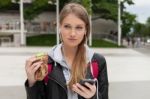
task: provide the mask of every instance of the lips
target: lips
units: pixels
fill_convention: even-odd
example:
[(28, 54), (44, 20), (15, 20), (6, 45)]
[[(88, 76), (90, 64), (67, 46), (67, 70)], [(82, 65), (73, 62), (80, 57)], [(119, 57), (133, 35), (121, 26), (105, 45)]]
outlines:
[(67, 40), (74, 41), (78, 39), (70, 38)]

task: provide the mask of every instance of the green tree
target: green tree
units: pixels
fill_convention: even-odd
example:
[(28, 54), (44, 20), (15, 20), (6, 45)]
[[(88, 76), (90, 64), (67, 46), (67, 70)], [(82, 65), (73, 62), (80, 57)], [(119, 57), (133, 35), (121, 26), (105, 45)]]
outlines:
[[(99, 17), (107, 19), (112, 19), (116, 21), (117, 21), (117, 0), (59, 0), (59, 5), (61, 10), (63, 6), (67, 3), (71, 1), (78, 2), (82, 4), (86, 8), (90, 15), (92, 15), (93, 10), (95, 12), (93, 13), (98, 13), (99, 15)], [(53, 9), (53, 11), (57, 10), (55, 9), (56, 5), (54, 3), (57, 1), (55, 0), (32, 0), (32, 1), (31, 5), (28, 6), (24, 8), (24, 17), (26, 20), (30, 20), (30, 21), (36, 17), (37, 16), (44, 11), (46, 10), (44, 9), (49, 9), (49, 10)], [(4, 7), (5, 8), (12, 4), (11, 0), (0, 0), (0, 8)], [(48, 1), (51, 1), (52, 3), (53, 4), (48, 4)], [(19, 0), (16, 0), (16, 2), (19, 2)]]
[(117, 9), (117, 0), (70, 0), (74, 2), (79, 2), (80, 3), (88, 10), (89, 14), (93, 15), (91, 14), (93, 13), (94, 14), (95, 13), (99, 15), (96, 19), (99, 18), (109, 19), (113, 19), (113, 20), (117, 21), (117, 12), (118, 14)]
[(133, 35), (144, 36), (144, 33), (145, 29), (144, 31), (145, 27), (145, 24), (139, 23), (140, 22), (135, 22), (134, 27), (133, 25), (134, 32), (133, 30)]
[(48, 1), (50, 0), (33, 0), (32, 4), (29, 6), (25, 8), (24, 9), (24, 18), (28, 20), (32, 20), (33, 19), (42, 12), (49, 7)]
[[(50, 10), (52, 9), (55, 10), (55, 6), (56, 7), (54, 3), (56, 1), (54, 0), (32, 0), (32, 2), (28, 7), (24, 7), (24, 18), (27, 20), (32, 20), (33, 19), (42, 12), (48, 9)], [(12, 0), (0, 0), (0, 10), (6, 9), (6, 10), (10, 8), (13, 4), (17, 3), (21, 0), (15, 0), (13, 3)], [(50, 4), (48, 4), (49, 1), (53, 2)], [(52, 7), (49, 9), (50, 5)]]
[(0, 0), (0, 10), (7, 8), (11, 6), (11, 0)]
[(146, 22), (146, 25), (150, 27), (150, 18), (149, 16)]
[(111, 19), (115, 21), (116, 22), (117, 22), (118, 12), (118, 7), (117, 0), (95, 0), (97, 1), (93, 0), (92, 1), (93, 5), (92, 9), (93, 7), (93, 12), (99, 14), (99, 17), (102, 18), (107, 19)]
[(148, 36), (150, 36), (150, 18), (149, 16), (146, 22), (146, 24), (147, 32), (145, 34)]
[(142, 36), (146, 37), (149, 36), (150, 38), (150, 30), (147, 26), (143, 25), (145, 26), (141, 29)]
[(131, 28), (133, 28), (136, 21), (136, 15), (132, 14), (128, 12), (124, 12), (124, 14), (122, 16), (122, 28), (121, 26), (122, 30), (122, 36), (124, 37), (128, 35), (129, 35), (129, 34), (131, 30)]
[(146, 22), (146, 24), (144, 24), (137, 22), (135, 23), (133, 29), (134, 27), (133, 35), (138, 36), (140, 36), (145, 37), (150, 36), (150, 17), (149, 17)]
[(82, 5), (83, 3), (83, 5), (91, 16), (92, 14), (92, 4), (91, 0), (82, 0), (81, 3)]
[(120, 4), (121, 8), (121, 15), (122, 27), (121, 25), (122, 31), (122, 37), (124, 37), (128, 35), (129, 35), (130, 32), (133, 27), (134, 29), (134, 25), (136, 22), (136, 15), (134, 14), (132, 14), (124, 10), (126, 9), (125, 4), (132, 5), (135, 3), (131, 0), (123, 0), (123, 2), (122, 0)]
[(135, 3), (131, 0), (124, 0), (122, 1), (121, 2), (121, 12), (122, 14), (125, 8), (126, 10), (125, 4), (132, 5)]

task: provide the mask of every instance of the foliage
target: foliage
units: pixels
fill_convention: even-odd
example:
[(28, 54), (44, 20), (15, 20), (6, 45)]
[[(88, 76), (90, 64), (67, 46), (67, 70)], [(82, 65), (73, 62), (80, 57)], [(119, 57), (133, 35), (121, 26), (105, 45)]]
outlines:
[(127, 3), (129, 5), (133, 5), (135, 3), (131, 0), (125, 0), (121, 1), (121, 6), (122, 12), (125, 8), (126, 10), (125, 3)]
[(150, 37), (150, 17), (148, 17), (146, 24), (146, 29), (148, 31), (144, 34)]
[(7, 8), (11, 6), (11, 0), (0, 0), (0, 10), (3, 9)]
[(136, 22), (134, 26), (134, 33), (137, 33), (141, 31), (141, 30), (144, 26), (145, 25), (138, 22)]
[(43, 12), (44, 9), (48, 7), (48, 0), (33, 0), (32, 4), (30, 6), (26, 8), (25, 7), (24, 14), (24, 18), (28, 20), (32, 20), (34, 18), (39, 14), (42, 12)]
[(133, 29), (135, 22), (136, 24), (136, 15), (134, 14), (132, 14), (124, 10), (126, 9), (125, 4), (132, 5), (135, 3), (131, 0), (123, 0), (123, 2), (122, 0), (120, 4), (121, 8), (121, 13), (122, 27), (121, 25), (122, 31), (122, 36), (124, 37), (128, 35), (129, 35), (129, 32), (130, 34), (132, 27)]
[[(59, 5), (60, 11), (66, 3), (71, 2), (78, 2), (82, 4), (87, 10), (90, 15), (92, 15), (92, 13), (98, 13), (99, 15), (99, 17), (107, 19), (112, 19), (116, 21), (117, 21), (117, 0), (59, 0)], [(55, 4), (56, 0), (32, 0), (32, 4), (26, 7), (24, 7), (24, 18), (28, 20), (32, 20), (33, 19), (41, 13), (46, 9), (52, 10), (51, 9), (57, 10), (55, 9), (56, 5)], [(9, 8), (9, 7), (12, 3), (11, 4), (11, 0), (0, 0), (0, 9), (5, 8)], [(53, 4), (48, 4), (48, 1), (51, 1), (52, 3)], [(14, 0), (17, 2), (19, 2), (19, 0)], [(53, 8), (48, 8), (51, 7)]]
[[(72, 0), (70, 1), (81, 3), (87, 10), (90, 15), (94, 14), (98, 14), (98, 17), (97, 18), (111, 19), (115, 21), (117, 21), (117, 12), (118, 14), (117, 10), (118, 12), (117, 7), (117, 0)], [(94, 17), (93, 19), (95, 19)]]
[(115, 21), (116, 22), (117, 22), (118, 14), (118, 7), (117, 3), (108, 2), (104, 1), (100, 2), (94, 5), (98, 8), (94, 9), (96, 13), (98, 13), (99, 14), (101, 18), (107, 19), (111, 19)]
[(146, 24), (149, 28), (150, 26), (150, 18), (149, 16), (146, 22)]
[(122, 35), (123, 37), (129, 35), (129, 33), (131, 29), (131, 27), (132, 29), (136, 21), (136, 15), (132, 14), (128, 12), (124, 12), (122, 16)]
[(134, 29), (133, 34), (135, 36), (140, 36), (145, 37), (150, 36), (150, 16), (147, 20), (146, 24), (144, 24), (137, 22), (135, 23), (133, 29)]

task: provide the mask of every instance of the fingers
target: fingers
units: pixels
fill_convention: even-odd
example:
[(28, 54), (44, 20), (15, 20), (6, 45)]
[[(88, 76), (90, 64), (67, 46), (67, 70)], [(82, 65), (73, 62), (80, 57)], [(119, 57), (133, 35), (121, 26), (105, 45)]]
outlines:
[(86, 93), (87, 92), (89, 92), (89, 88), (88, 90), (87, 88), (83, 86), (78, 83), (75, 85), (82, 91)]
[(85, 83), (86, 86), (93, 92), (97, 91), (96, 90), (96, 87), (94, 83), (94, 85), (88, 84), (90, 83)]
[(30, 67), (34, 62), (39, 61), (40, 60), (35, 57), (37, 56), (34, 56), (30, 57), (30, 58), (26, 60), (26, 68)]
[(35, 76), (35, 73), (40, 67), (43, 62), (38, 59), (34, 56), (30, 57), (30, 58), (26, 60), (26, 66), (25, 66), (27, 77), (30, 81), (35, 81), (34, 74)]
[(73, 85), (73, 89), (72, 90), (74, 91), (85, 98), (90, 98), (95, 95), (96, 91), (96, 87), (94, 83), (94, 85), (88, 84), (90, 83), (85, 83), (85, 86), (89, 87), (87, 88), (83, 86), (78, 83)]
[(80, 95), (82, 96), (86, 96), (88, 94), (82, 91), (85, 90), (83, 86), (82, 88), (81, 85), (75, 84), (73, 86), (73, 91), (74, 91)]
[(43, 63), (44, 62), (39, 60), (41, 59), (37, 59), (36, 56), (34, 56), (30, 57), (30, 58), (26, 60), (25, 68), (27, 76), (28, 82), (29, 82), (29, 86), (35, 85), (34, 84), (37, 80), (35, 78), (35, 73), (40, 67)]
[(40, 61), (39, 62), (33, 63), (29, 68), (34, 74), (42, 64), (44, 62)]
[(31, 75), (30, 76), (35, 74), (35, 72), (39, 69), (43, 62), (41, 61), (37, 61), (39, 62), (34, 63), (26, 69), (27, 75)]

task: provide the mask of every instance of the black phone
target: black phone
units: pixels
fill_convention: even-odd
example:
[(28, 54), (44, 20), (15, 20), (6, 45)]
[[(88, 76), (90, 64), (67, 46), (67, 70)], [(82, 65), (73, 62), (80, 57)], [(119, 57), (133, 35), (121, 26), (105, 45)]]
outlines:
[(84, 80), (80, 80), (79, 84), (81, 84), (83, 86), (87, 88), (87, 86), (85, 84), (86, 82), (92, 85), (96, 83), (96, 80), (94, 79), (82, 79)]

